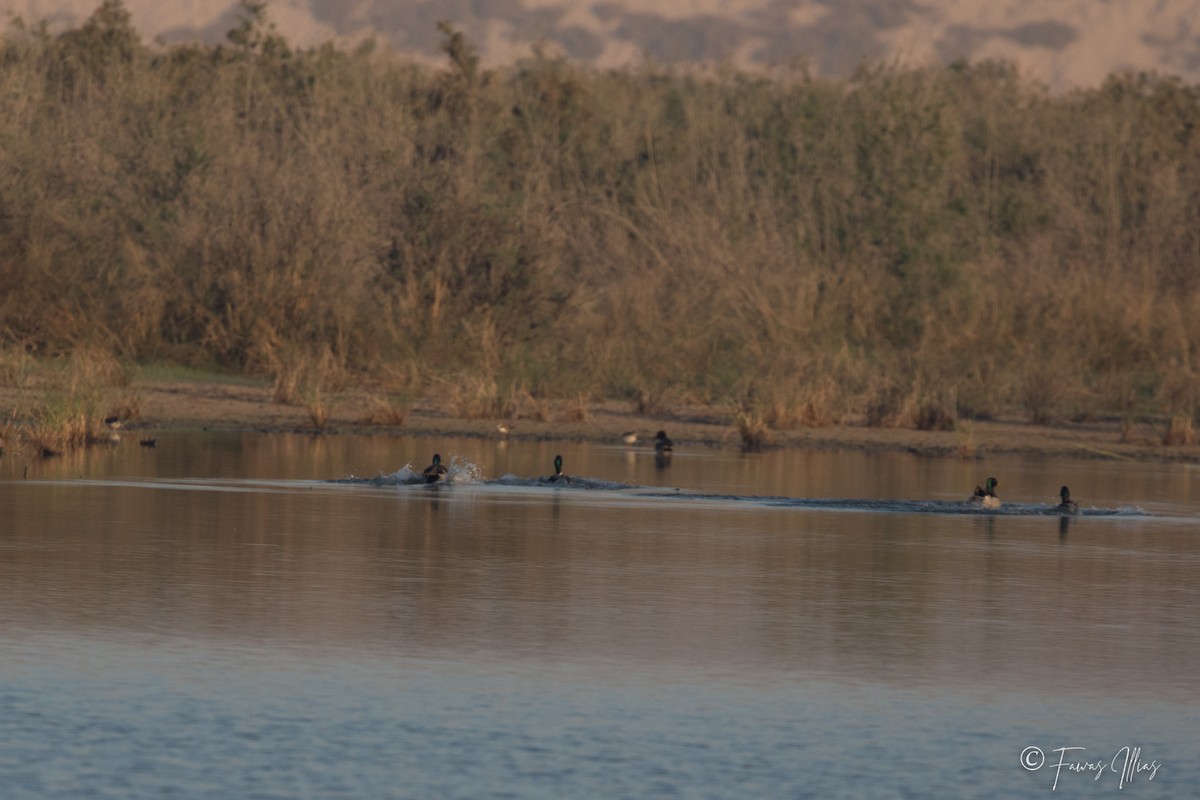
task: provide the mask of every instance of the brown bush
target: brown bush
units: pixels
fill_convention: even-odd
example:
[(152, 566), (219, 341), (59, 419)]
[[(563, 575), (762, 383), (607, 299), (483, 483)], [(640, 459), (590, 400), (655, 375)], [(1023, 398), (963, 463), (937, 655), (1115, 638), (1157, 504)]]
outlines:
[(501, 70), (483, 69), (463, 36), (444, 28), (449, 69), (424, 68), (367, 48), (295, 50), (273, 32), (261, 10), (245, 15), (222, 48), (141, 43), (120, 3), (106, 3), (86, 24), (54, 36), (37, 26), (9, 31), (1, 41), (0, 159), (0, 343), (52, 358), (85, 346), (125, 364), (156, 359), (273, 376), (279, 401), (305, 402), (300, 358), (327, 352), (341, 374), (379, 377), (396, 370), (419, 376), (423, 388), (456, 385), (461, 374), (490, 376), (455, 389), (448, 405), (473, 416), (509, 416), (518, 386), (543, 399), (585, 394), (634, 399), (642, 413), (661, 413), (675, 395), (734, 402), (751, 376), (763, 387), (763, 407), (778, 425), (823, 424), (861, 414), (872, 424), (949, 425), (951, 407), (921, 401), (955, 392), (954, 416), (1023, 412), (1037, 421), (1091, 415), (1194, 411), (1200, 348), (1200, 262), (1194, 213), (1200, 205), (1200, 151), (1181, 132), (1200, 126), (1200, 91), (1166, 75), (1114, 75), (1101, 86), (1054, 97), (997, 62), (947, 68), (865, 68), (845, 80), (640, 68), (594, 72), (539, 53)]

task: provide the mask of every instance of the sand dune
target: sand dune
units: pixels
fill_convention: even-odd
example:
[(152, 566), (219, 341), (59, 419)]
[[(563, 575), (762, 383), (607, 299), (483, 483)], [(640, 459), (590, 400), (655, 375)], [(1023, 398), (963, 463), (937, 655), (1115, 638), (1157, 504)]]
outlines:
[[(1190, 83), (1200, 80), (1200, 0), (991, 0), (605, 0), (350, 0), (271, 0), (267, 14), (294, 45), (307, 46), (333, 40), (352, 42), (371, 36), (400, 52), (422, 59), (438, 58), (437, 20), (449, 19), (477, 45), (487, 65), (498, 65), (528, 54), (531, 44), (539, 41), (577, 61), (600, 66), (620, 66), (647, 58), (662, 62), (725, 61), (744, 67), (779, 65), (802, 60), (820, 75), (844, 75), (863, 62), (944, 63), (957, 59), (999, 58), (1016, 62), (1023, 74), (1057, 89), (1093, 85), (1114, 70), (1128, 69), (1177, 74)], [(219, 41), (235, 22), (240, 5), (233, 0), (126, 0), (125, 5), (148, 42)], [(46, 19), (54, 30), (83, 21), (95, 10), (100, 0), (0, 0), (0, 8), (29, 22)]]

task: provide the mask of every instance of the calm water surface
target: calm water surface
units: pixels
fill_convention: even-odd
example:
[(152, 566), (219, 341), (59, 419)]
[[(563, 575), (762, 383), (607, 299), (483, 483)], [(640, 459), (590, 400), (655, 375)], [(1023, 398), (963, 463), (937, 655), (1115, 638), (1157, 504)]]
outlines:
[[(153, 450), (132, 442), (42, 463), (0, 456), (0, 798), (588, 798), (1191, 797), (1200, 783), (1200, 470), (1195, 466), (1010, 458), (968, 461), (889, 454), (794, 452), (756, 454), (683, 447), (663, 469), (647, 448), (464, 439), (164, 433)], [(429, 487), (405, 482), (436, 450), (454, 464), (448, 485)], [(989, 474), (1000, 478), (1001, 512), (980, 513), (960, 503)], [(1048, 512), (1065, 482), (1085, 511), (1069, 521)], [(566, 488), (540, 483), (557, 451), (576, 480)]]

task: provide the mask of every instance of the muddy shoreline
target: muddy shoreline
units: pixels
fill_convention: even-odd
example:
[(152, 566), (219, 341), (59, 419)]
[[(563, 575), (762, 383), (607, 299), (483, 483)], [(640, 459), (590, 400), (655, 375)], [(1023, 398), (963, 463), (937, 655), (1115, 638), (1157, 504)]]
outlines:
[[(135, 386), (140, 408), (126, 426), (132, 430), (232, 430), (336, 435), (340, 434), (502, 438), (514, 440), (565, 440), (619, 443), (624, 432), (637, 431), (639, 446), (647, 445), (660, 428), (665, 429), (678, 445), (740, 449), (743, 442), (726, 409), (683, 405), (655, 417), (638, 414), (632, 404), (612, 401), (590, 404), (583, 413), (578, 407), (545, 410), (541, 419), (502, 420), (511, 430), (502, 434), (497, 419), (464, 419), (447, 413), (428, 400), (411, 405), (402, 425), (372, 422), (369, 398), (348, 393), (329, 403), (329, 416), (323, 428), (316, 427), (306, 406), (275, 403), (269, 386), (228, 383), (193, 383), (181, 381), (156, 381)], [(851, 449), (871, 451), (905, 451), (927, 456), (979, 459), (1006, 453), (1075, 458), (1200, 463), (1200, 445), (1163, 445), (1165, 421), (1141, 421), (1128, 428), (1116, 420), (1036, 426), (1015, 419), (962, 422), (956, 431), (921, 431), (909, 428), (874, 428), (852, 424), (771, 432), (770, 448)]]

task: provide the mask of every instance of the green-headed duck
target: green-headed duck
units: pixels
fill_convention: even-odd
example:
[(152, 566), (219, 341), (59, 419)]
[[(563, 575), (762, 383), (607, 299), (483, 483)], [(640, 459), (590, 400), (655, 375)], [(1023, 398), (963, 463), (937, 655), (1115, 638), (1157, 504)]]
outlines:
[(971, 498), (971, 501), (981, 505), (985, 508), (1000, 508), (1001, 502), (994, 491), (999, 481), (994, 477), (989, 477), (982, 486), (977, 486), (974, 493)]
[(1060, 490), (1061, 503), (1054, 509), (1060, 513), (1071, 514), (1079, 514), (1079, 509), (1078, 504), (1070, 498), (1070, 490), (1065, 484)]
[(422, 475), (427, 483), (433, 483), (443, 478), (447, 472), (446, 466), (441, 463), (441, 455), (436, 453), (433, 456), (432, 463), (424, 469)]
[(545, 478), (546, 481), (552, 483), (571, 483), (571, 478), (563, 473), (563, 457), (560, 455), (556, 455), (554, 461), (554, 474)]

